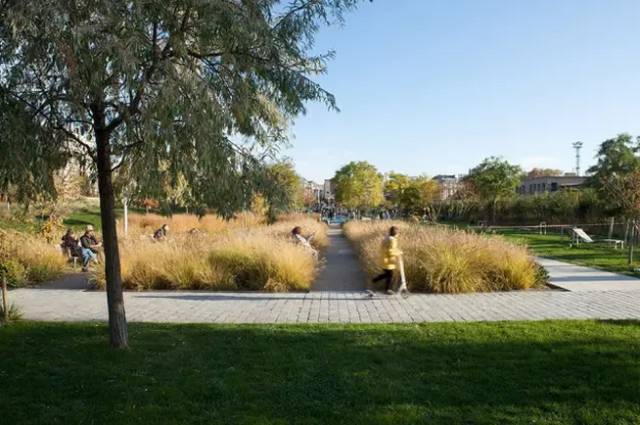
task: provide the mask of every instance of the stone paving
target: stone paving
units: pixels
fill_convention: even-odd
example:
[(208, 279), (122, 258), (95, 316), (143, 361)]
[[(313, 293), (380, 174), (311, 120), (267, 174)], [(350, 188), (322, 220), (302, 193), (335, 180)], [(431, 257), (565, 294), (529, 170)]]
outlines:
[[(128, 319), (137, 322), (220, 323), (393, 323), (566, 319), (640, 319), (640, 291), (571, 292), (559, 291), (536, 291), (451, 295), (415, 294), (406, 298), (382, 295), (370, 300), (363, 292), (335, 291), (284, 294), (200, 292), (156, 292), (125, 292), (125, 303)], [(106, 293), (99, 291), (80, 291), (56, 289), (21, 289), (10, 292), (12, 299), (20, 308), (26, 320), (77, 321), (107, 320)]]

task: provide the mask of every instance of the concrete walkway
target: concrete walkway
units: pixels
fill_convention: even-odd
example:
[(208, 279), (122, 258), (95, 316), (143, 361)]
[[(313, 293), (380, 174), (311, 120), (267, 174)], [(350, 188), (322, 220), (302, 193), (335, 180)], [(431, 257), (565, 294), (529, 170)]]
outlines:
[(350, 243), (344, 235), (339, 225), (331, 225), (328, 232), (330, 244), (325, 254), (325, 264), (312, 288), (313, 291), (364, 291), (366, 288), (366, 277), (361, 269), (358, 258)]
[(604, 271), (544, 258), (538, 258), (537, 261), (546, 269), (550, 276), (550, 283), (554, 286), (565, 290), (574, 292), (593, 291), (640, 291), (640, 279), (628, 276)]

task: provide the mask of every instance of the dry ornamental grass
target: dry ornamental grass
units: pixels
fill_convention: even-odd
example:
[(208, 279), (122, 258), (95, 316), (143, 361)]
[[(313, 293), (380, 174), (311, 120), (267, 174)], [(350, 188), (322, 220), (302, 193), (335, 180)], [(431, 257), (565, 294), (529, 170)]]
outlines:
[(0, 270), (6, 277), (11, 286), (23, 286), (27, 284), (38, 283), (52, 280), (60, 276), (64, 273), (67, 264), (67, 260), (58, 247), (39, 237), (20, 232), (0, 230)]
[[(206, 216), (200, 219), (192, 215), (175, 215), (169, 218), (151, 214), (130, 216), (128, 238), (121, 240), (120, 251), (123, 283), (125, 288), (138, 290), (153, 289), (261, 290), (282, 292), (308, 290), (316, 275), (318, 262), (307, 250), (293, 241), (290, 232), (294, 226), (301, 226), (306, 234), (316, 233), (312, 243), (316, 249), (323, 250), (328, 244), (326, 226), (313, 217), (301, 214), (294, 214), (282, 217), (274, 225), (266, 225), (255, 215), (244, 213), (229, 222), (215, 216)], [(159, 242), (152, 240), (151, 234), (165, 222), (170, 228), (169, 238)], [(105, 281), (104, 272), (101, 267), (96, 270), (96, 280), (99, 286), (103, 286)]]
[(410, 290), (437, 293), (456, 293), (519, 290), (532, 288), (543, 285), (539, 268), (526, 248), (511, 243), (499, 237), (488, 237), (441, 227), (428, 227), (423, 225), (388, 221), (386, 222), (350, 222), (345, 225), (345, 233), (358, 250), (361, 261), (368, 274), (372, 276), (380, 272), (381, 242), (392, 224), (400, 228), (399, 247), (403, 252), (405, 270)]

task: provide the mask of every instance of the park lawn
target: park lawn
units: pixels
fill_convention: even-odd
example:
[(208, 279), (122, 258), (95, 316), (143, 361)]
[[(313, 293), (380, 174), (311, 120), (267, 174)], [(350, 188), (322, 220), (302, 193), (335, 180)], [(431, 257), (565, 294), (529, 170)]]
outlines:
[[(556, 234), (541, 235), (536, 233), (526, 233), (514, 231), (502, 231), (498, 233), (508, 239), (518, 243), (528, 245), (532, 252), (540, 256), (614, 272), (640, 277), (640, 273), (634, 271), (640, 264), (637, 260), (633, 266), (628, 266), (628, 251), (624, 249), (616, 249), (603, 243), (595, 243), (591, 244), (581, 243), (580, 245), (571, 247), (569, 236)], [(640, 252), (636, 252), (636, 257), (640, 261)]]
[(2, 424), (285, 424), (289, 423), (310, 424), (636, 424), (640, 422), (640, 322), (548, 321), (544, 322), (459, 323), (410, 325), (207, 325), (136, 324), (130, 325), (131, 350), (117, 352), (106, 348), (106, 325), (22, 322), (0, 329), (0, 392), (2, 400)]

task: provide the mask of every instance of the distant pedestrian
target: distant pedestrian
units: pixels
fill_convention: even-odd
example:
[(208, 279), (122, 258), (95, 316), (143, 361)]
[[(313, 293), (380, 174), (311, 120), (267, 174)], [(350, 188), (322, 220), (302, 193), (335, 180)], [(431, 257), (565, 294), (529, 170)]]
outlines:
[(394, 272), (397, 266), (398, 258), (403, 252), (399, 250), (397, 237), (399, 233), (398, 228), (395, 226), (390, 227), (388, 236), (386, 236), (382, 242), (381, 247), (382, 266), (383, 272), (371, 280), (375, 283), (381, 280), (385, 279), (385, 291), (390, 295), (394, 294), (392, 287)]

